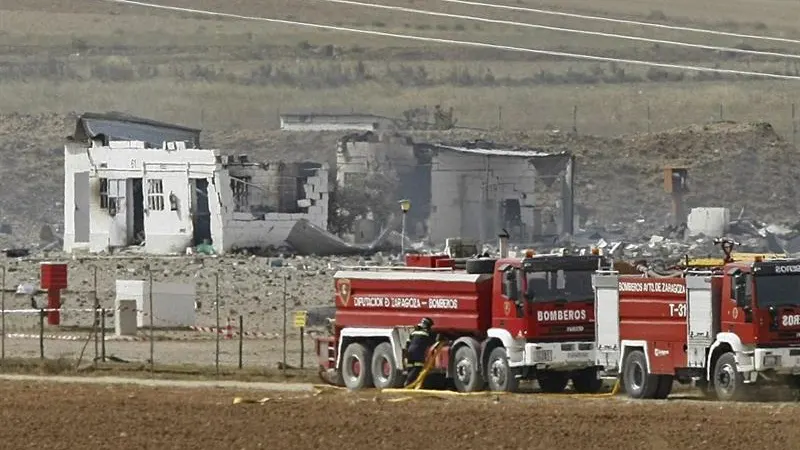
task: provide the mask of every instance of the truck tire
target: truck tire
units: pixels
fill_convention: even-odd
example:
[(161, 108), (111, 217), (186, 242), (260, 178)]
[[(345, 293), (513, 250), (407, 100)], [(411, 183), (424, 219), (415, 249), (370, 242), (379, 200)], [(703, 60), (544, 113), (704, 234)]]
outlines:
[(673, 385), (674, 377), (670, 375), (659, 375), (658, 377), (657, 388), (654, 397), (656, 399), (666, 399), (671, 392)]
[(541, 371), (537, 373), (536, 379), (542, 392), (549, 393), (560, 393), (564, 391), (569, 381), (569, 377), (567, 372), (549, 371)]
[(371, 369), (373, 384), (377, 389), (397, 388), (402, 386), (404, 382), (401, 371), (395, 361), (393, 349), (391, 343), (384, 342), (375, 347), (372, 357), (371, 365)]
[(457, 391), (462, 392), (476, 392), (480, 391), (484, 388), (485, 382), (479, 371), (478, 356), (472, 348), (464, 344), (456, 350), (453, 360), (454, 370), (454, 384)]
[(465, 267), (467, 273), (472, 274), (490, 274), (494, 272), (495, 264), (497, 260), (493, 258), (475, 258), (471, 259), (467, 259)]
[(490, 391), (507, 392), (517, 392), (519, 381), (516, 375), (517, 371), (513, 368), (509, 367), (507, 353), (505, 347), (497, 347), (491, 351), (488, 361), (486, 373), (486, 377)]
[(713, 383), (714, 391), (718, 400), (725, 401), (740, 401), (746, 399), (746, 390), (747, 386), (745, 385), (742, 373), (737, 370), (734, 352), (728, 352), (721, 355), (717, 360), (713, 370)]
[(345, 386), (351, 390), (357, 390), (372, 387), (373, 382), (371, 372), (372, 358), (371, 351), (365, 345), (356, 342), (348, 345), (343, 354), (341, 365), (341, 371)]
[(649, 373), (645, 356), (641, 350), (635, 350), (629, 353), (625, 360), (623, 370), (623, 384), (629, 397), (637, 399), (647, 399), (654, 398), (658, 385), (658, 377)]
[(597, 377), (597, 368), (587, 368), (574, 373), (571, 379), (574, 388), (576, 392), (584, 394), (592, 394), (600, 392), (603, 386), (603, 380)]

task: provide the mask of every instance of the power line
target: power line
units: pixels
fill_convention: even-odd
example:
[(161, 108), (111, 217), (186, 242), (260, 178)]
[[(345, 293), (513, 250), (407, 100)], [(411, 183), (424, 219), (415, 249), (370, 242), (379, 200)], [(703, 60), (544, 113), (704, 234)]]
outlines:
[(549, 10), (479, 2), (466, 0), (438, 0), (443, 2), (501, 9), (566, 17), (588, 20), (593, 20), (624, 24), (666, 29), (670, 30), (694, 32), (713, 35), (733, 37), (748, 39), (800, 44), (800, 40), (768, 36), (753, 35), (689, 27), (678, 26), (647, 22), (604, 17), (554, 11)]
[(162, 5), (131, 0), (101, 0), (110, 2), (203, 15), (267, 22), (329, 30), (426, 42), (457, 45), (545, 55), (594, 61), (613, 62), (634, 65), (696, 71), (790, 80), (799, 80), (800, 76), (796, 76), (758, 72), (664, 63), (608, 57), (511, 46), (472, 41), (466, 41), (386, 32), (312, 23), (243, 15)]
[(730, 47), (723, 47), (701, 44), (696, 44), (677, 41), (647, 38), (636, 36), (559, 27), (521, 22), (486, 18), (482, 17), (431, 11), (397, 6), (368, 3), (351, 0), (318, 0), (327, 2), (398, 11), (426, 15), (459, 19), (539, 29), (561, 32), (589, 35), (628, 40), (709, 50), (758, 55), (780, 57), (794, 59), (800, 59), (800, 55), (766, 51), (753, 50)]

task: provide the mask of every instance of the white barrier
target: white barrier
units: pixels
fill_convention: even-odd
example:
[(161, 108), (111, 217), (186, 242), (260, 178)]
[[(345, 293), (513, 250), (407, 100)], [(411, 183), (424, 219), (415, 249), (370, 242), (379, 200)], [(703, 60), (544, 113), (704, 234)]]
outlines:
[[(1, 313), (5, 315), (20, 314), (38, 314), (42, 312), (46, 313), (49, 312), (102, 312), (104, 309), (95, 309), (91, 308), (87, 309), (78, 309), (56, 308), (50, 308), (34, 309), (29, 309), (0, 310), (0, 314)], [(113, 310), (106, 310), (106, 313), (113, 312)]]

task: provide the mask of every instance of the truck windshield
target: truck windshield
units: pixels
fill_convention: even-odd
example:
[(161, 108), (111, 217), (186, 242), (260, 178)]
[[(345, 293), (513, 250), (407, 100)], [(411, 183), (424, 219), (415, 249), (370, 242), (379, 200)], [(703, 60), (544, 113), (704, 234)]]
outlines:
[(768, 275), (755, 277), (755, 285), (756, 301), (760, 307), (800, 305), (800, 274), (785, 274), (781, 275)]
[(563, 301), (584, 301), (593, 299), (592, 275), (594, 271), (586, 270), (559, 270), (555, 271), (526, 271), (526, 298), (532, 302)]

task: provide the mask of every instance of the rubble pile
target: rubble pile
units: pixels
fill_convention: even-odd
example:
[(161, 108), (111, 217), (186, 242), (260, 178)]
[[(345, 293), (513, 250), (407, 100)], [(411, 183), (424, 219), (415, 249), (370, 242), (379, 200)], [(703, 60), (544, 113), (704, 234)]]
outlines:
[[(722, 236), (707, 236), (702, 234), (692, 235), (686, 226), (664, 228), (658, 233), (649, 235), (642, 233), (634, 237), (626, 237), (621, 224), (615, 227), (586, 229), (576, 233), (573, 242), (578, 247), (596, 247), (608, 252), (613, 247), (615, 256), (627, 259), (637, 259), (660, 260), (674, 262), (686, 256), (695, 257), (721, 257), (720, 248), (714, 243), (714, 239)], [(800, 256), (800, 221), (792, 226), (769, 224), (749, 219), (737, 219), (728, 223), (723, 235), (737, 242), (737, 251), (748, 253), (783, 254), (790, 256)]]
[(669, 165), (688, 168), (689, 192), (685, 197), (686, 207), (727, 207), (736, 217), (740, 214), (769, 223), (794, 222), (800, 209), (800, 198), (797, 194), (796, 179), (800, 163), (796, 157), (797, 148), (781, 139), (768, 123), (737, 124), (733, 123), (716, 123), (704, 126), (696, 125), (660, 133), (633, 135), (614, 140), (595, 141), (595, 148), (587, 148), (585, 143), (580, 146), (577, 182), (577, 202), (589, 209), (588, 220), (606, 223), (639, 221), (634, 228), (651, 227), (657, 228), (665, 224), (671, 201), (663, 186), (663, 169)]

